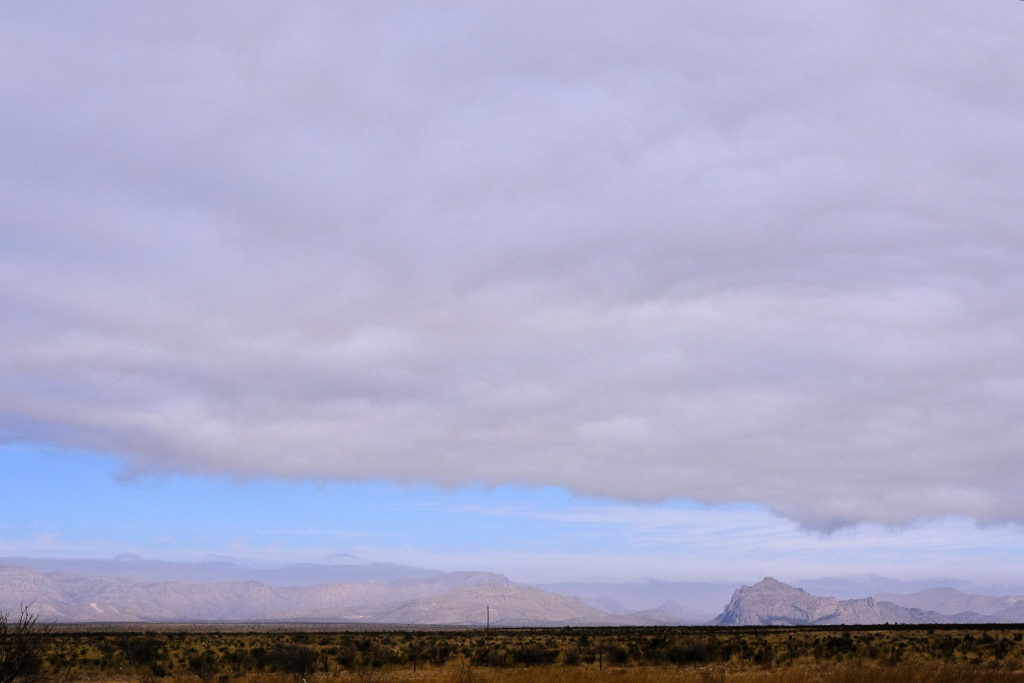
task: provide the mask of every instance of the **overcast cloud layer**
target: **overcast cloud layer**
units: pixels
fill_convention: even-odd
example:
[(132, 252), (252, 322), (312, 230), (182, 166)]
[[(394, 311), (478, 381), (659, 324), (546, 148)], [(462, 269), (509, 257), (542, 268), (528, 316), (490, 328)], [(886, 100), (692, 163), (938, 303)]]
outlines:
[(0, 15), (0, 427), (6, 438), (118, 453), (130, 469), (321, 478), (563, 486), (580, 493), (632, 500), (677, 499), (756, 502), (812, 528), (958, 514), (984, 521), (1024, 521), (1024, 58), (1024, 3), (851, 1), (842, 3), (430, 3), (307, 5), (253, 3), (6, 4)]

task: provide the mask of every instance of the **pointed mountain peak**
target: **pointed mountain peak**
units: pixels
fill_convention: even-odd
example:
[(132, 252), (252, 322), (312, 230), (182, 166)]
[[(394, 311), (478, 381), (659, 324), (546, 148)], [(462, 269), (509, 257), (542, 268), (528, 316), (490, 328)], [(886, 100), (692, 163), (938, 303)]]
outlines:
[(772, 577), (766, 577), (752, 586), (744, 586), (744, 592), (769, 593), (807, 593), (803, 589), (795, 587), (780, 581)]
[(792, 587), (772, 577), (765, 577), (753, 587), (785, 587), (790, 588)]

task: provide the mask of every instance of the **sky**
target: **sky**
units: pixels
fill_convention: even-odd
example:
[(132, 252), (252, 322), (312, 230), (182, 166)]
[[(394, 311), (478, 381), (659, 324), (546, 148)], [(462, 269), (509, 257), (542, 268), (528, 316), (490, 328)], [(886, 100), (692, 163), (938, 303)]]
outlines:
[(103, 557), (127, 552), (163, 559), (229, 557), (252, 562), (326, 561), (340, 555), (451, 569), (490, 569), (524, 581), (644, 577), (691, 580), (881, 573), (1002, 580), (1019, 568), (1024, 545), (1024, 192), (1024, 5), (1007, 0), (987, 3), (853, 0), (843, 3), (558, 2), (432, 3), (6, 3), (0, 7), (0, 383), (0, 555)]

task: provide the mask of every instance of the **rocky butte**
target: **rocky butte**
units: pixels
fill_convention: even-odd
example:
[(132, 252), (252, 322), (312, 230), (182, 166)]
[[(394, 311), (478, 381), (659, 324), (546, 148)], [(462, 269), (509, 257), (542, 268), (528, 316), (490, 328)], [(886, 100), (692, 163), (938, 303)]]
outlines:
[(813, 596), (802, 589), (792, 587), (769, 576), (752, 586), (744, 586), (736, 590), (723, 612), (710, 623), (714, 625), (729, 626), (773, 625), (817, 625), (905, 623), (946, 623), (959, 620), (937, 612), (899, 606), (894, 603), (867, 598), (844, 600), (828, 597)]

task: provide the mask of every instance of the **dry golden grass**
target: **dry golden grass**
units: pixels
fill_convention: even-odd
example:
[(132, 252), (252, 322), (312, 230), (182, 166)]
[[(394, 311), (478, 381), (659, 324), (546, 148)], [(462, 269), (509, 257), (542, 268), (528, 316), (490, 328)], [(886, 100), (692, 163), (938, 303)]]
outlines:
[[(724, 667), (683, 668), (669, 667), (637, 667), (597, 669), (585, 667), (540, 667), (509, 669), (489, 669), (457, 663), (438, 669), (414, 672), (410, 669), (363, 671), (348, 671), (314, 674), (305, 679), (283, 674), (250, 674), (213, 679), (220, 682), (244, 683), (318, 683), (575, 683), (931, 683), (1019, 683), (1024, 680), (1024, 672), (992, 669), (966, 664), (924, 662), (899, 664), (893, 667), (870, 664), (800, 665), (763, 670), (737, 670)], [(83, 681), (108, 681), (112, 683), (196, 683), (196, 676), (178, 676), (161, 678), (114, 675), (107, 677), (76, 679)]]
[(644, 667), (596, 670), (588, 668), (548, 667), (499, 670), (452, 667), (448, 670), (414, 674), (406, 672), (407, 676), (380, 672), (342, 680), (387, 681), (412, 680), (422, 683), (715, 683), (1004, 683), (1024, 681), (1024, 673), (984, 669), (964, 664), (923, 663), (919, 664), (903, 664), (892, 667), (841, 664), (824, 667), (798, 666), (766, 670), (728, 670), (722, 667), (692, 668)]
[(106, 631), (65, 630), (51, 635), (45, 655), (42, 680), (139, 683), (298, 683), (304, 670), (306, 683), (410, 681), (428, 683), (594, 682), (653, 683), (672, 681), (699, 683), (871, 683), (933, 682), (998, 683), (1024, 680), (1024, 629), (1012, 626), (927, 626), (921, 627), (827, 628), (778, 628), (518, 629), (502, 630), (345, 632), (341, 631), (190, 631), (185, 629)]

